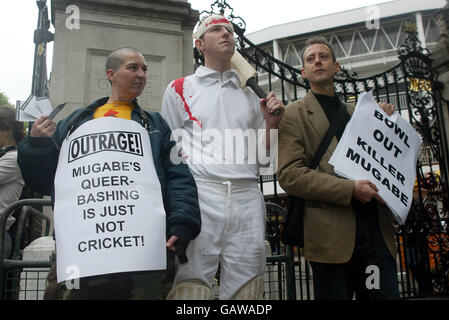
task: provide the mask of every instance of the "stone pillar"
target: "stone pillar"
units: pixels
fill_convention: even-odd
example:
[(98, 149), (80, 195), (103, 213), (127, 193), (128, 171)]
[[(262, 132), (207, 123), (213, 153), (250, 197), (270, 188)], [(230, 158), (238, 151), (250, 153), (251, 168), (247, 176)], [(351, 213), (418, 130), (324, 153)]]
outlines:
[[(142, 107), (147, 110), (160, 111), (163, 93), (167, 84), (172, 80), (193, 72), (193, 52), (192, 31), (198, 19), (198, 11), (192, 9), (187, 0), (70, 0), (51, 0), (51, 19), (55, 29), (53, 60), (50, 82), (50, 100), (54, 106), (67, 101), (67, 105), (55, 120), (62, 119), (78, 108), (89, 104), (98, 98), (110, 95), (110, 85), (105, 74), (105, 63), (107, 55), (115, 49), (122, 47), (134, 47), (143, 54), (148, 65), (147, 84), (143, 93), (138, 99)], [(79, 24), (76, 23), (79, 16)]]
[(442, 140), (443, 148), (445, 159), (445, 166), (448, 171), (449, 169), (449, 144), (448, 146), (449, 138), (449, 94), (449, 4), (446, 0), (446, 4), (444, 8), (440, 10), (435, 14), (440, 33), (437, 46), (432, 51), (432, 55), (433, 61), (432, 65), (435, 78), (434, 86), (438, 87), (435, 91), (436, 96), (439, 101), (439, 114), (442, 127), (442, 133), (445, 137)]
[(418, 37), (419, 41), (421, 42), (421, 46), (424, 48), (427, 48), (426, 42), (425, 35), (424, 27), (421, 13), (419, 12), (415, 14), (415, 21), (417, 29)]

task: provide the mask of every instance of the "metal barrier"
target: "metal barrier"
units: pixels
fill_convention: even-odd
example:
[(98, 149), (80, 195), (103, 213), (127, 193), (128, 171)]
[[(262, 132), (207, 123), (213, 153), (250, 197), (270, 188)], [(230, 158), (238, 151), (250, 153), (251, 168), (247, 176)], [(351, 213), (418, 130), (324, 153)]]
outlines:
[[(407, 224), (396, 231), (396, 244), (398, 249), (397, 264), (397, 277), (399, 286), (400, 298), (405, 299), (423, 297), (435, 295), (443, 295), (447, 293), (447, 288), (444, 281), (439, 279), (448, 278), (448, 273), (440, 266), (449, 262), (449, 238), (446, 234), (433, 232), (430, 238), (427, 230), (411, 230), (417, 225), (413, 224)], [(265, 273), (265, 299), (279, 299), (314, 300), (313, 285), (313, 274), (309, 262), (304, 259), (303, 248), (287, 246), (283, 245), (280, 240), (286, 211), (281, 205), (266, 202), (267, 212), (267, 239), (270, 243), (273, 256), (267, 257), (267, 265)], [(412, 207), (412, 214), (416, 208)]]
[(286, 215), (285, 209), (274, 203), (265, 203), (267, 213), (266, 224), (266, 230), (267, 240), (269, 241), (272, 255), (267, 256), (266, 266), (264, 275), (265, 281), (265, 299), (272, 300), (294, 300), (296, 297), (296, 292), (294, 276), (293, 248), (290, 246), (285, 246), (280, 243), (280, 234), (281, 234)]
[[(24, 199), (17, 202), (5, 209), (0, 216), (0, 300), (14, 300), (18, 299), (19, 289), (21, 283), (20, 272), (27, 268), (50, 268), (50, 260), (34, 261), (20, 260), (20, 246), (23, 234), (23, 227), (27, 215), (32, 214), (46, 220), (46, 228), (43, 235), (48, 235), (50, 222), (48, 218), (31, 206), (50, 206), (52, 201), (44, 199)], [(17, 236), (13, 240), (13, 247), (11, 259), (4, 259), (4, 237), (6, 222), (8, 217), (22, 207), (21, 215), (19, 215)], [(25, 276), (25, 282), (21, 282), (26, 286), (29, 280), (35, 280), (33, 276), (28, 278), (28, 272)], [(45, 271), (31, 271), (36, 273), (39, 279), (39, 272), (47, 272)], [(39, 288), (39, 281), (36, 286)]]
[[(276, 285), (277, 290), (274, 293), (278, 293), (277, 300), (313, 300), (313, 284), (312, 271), (309, 262), (304, 259), (302, 249), (295, 246), (291, 246), (282, 244), (280, 239), (285, 221), (286, 211), (281, 205), (269, 202), (266, 202), (267, 214), (267, 237), (274, 255), (267, 257), (267, 267), (264, 275), (274, 273), (268, 267), (276, 264), (278, 273), (275, 278), (278, 281)], [(274, 283), (270, 278), (266, 283), (266, 291), (265, 293), (266, 299), (270, 299), (273, 295), (273, 291), (270, 286), (267, 291), (267, 283)]]
[[(47, 221), (43, 235), (49, 235), (49, 219), (31, 205), (51, 206), (50, 200), (36, 199), (28, 199), (19, 201), (6, 209), (0, 217), (0, 300), (31, 299), (42, 299), (45, 286), (42, 279), (46, 277), (47, 271), (50, 266), (50, 260), (37, 261), (21, 260), (20, 245), (23, 234), (23, 226), (27, 215), (32, 214)], [(267, 202), (266, 235), (271, 254), (267, 254), (266, 266), (264, 274), (265, 300), (312, 300), (314, 296), (312, 271), (308, 262), (304, 260), (301, 248), (283, 245), (280, 240), (286, 213), (285, 209), (277, 204)], [(426, 248), (410, 245), (410, 234), (406, 232), (397, 237), (398, 254), (398, 278), (401, 296), (403, 298), (409, 298), (439, 293), (445, 289), (444, 284), (429, 278), (430, 271), (418, 269), (426, 269), (427, 263), (418, 264), (418, 260), (424, 259), (428, 260), (436, 273), (440, 270), (435, 268), (443, 261), (447, 264), (447, 255), (438, 255)], [(3, 259), (4, 246), (3, 241), (5, 224), (8, 216), (22, 207), (18, 220), (18, 229), (13, 244), (11, 259)], [(435, 239), (428, 246), (438, 246), (439, 237), (435, 234)], [(418, 245), (423, 241), (417, 241)]]
[[(50, 219), (31, 206), (50, 206), (52, 201), (43, 199), (25, 199), (17, 202), (4, 210), (0, 217), (0, 300), (33, 299), (42, 299), (45, 286), (42, 279), (46, 277), (50, 264), (50, 260), (34, 261), (21, 260), (20, 246), (23, 235), (25, 220), (29, 213), (45, 220), (46, 224), (43, 236), (49, 236)], [(267, 213), (267, 238), (270, 243), (270, 248), (272, 255), (267, 255), (266, 268), (264, 275), (265, 283), (265, 300), (291, 300), (296, 298), (293, 255), (293, 248), (281, 245), (279, 236), (286, 213), (284, 208), (274, 203), (266, 203)], [(18, 225), (17, 233), (13, 243), (13, 248), (10, 260), (3, 258), (4, 247), (3, 238), (7, 218), (18, 209), (22, 209), (17, 221)]]

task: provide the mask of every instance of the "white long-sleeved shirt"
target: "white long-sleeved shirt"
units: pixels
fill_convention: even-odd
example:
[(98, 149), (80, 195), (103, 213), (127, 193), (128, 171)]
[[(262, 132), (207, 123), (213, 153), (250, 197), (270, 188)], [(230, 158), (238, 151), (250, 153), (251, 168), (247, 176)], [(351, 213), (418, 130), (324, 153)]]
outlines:
[[(24, 181), (21, 173), (17, 163), (17, 150), (7, 152), (3, 157), (0, 158), (0, 213), (9, 206), (18, 200), (20, 196), (22, 189), (24, 185)], [(15, 221), (15, 218), (9, 215), (6, 226), (6, 230), (10, 230), (9, 229)]]
[(262, 156), (266, 156), (262, 143), (265, 132), (265, 122), (260, 107), (259, 99), (249, 87), (242, 90), (236, 70), (229, 70), (221, 73), (202, 66), (196, 70), (195, 74), (175, 80), (168, 85), (165, 92), (162, 105), (162, 115), (172, 129), (175, 139), (179, 142), (178, 136), (182, 136), (182, 156), (187, 162), (192, 173), (197, 176), (218, 179), (257, 179), (259, 175), (259, 164), (267, 165), (265, 159), (261, 162)]

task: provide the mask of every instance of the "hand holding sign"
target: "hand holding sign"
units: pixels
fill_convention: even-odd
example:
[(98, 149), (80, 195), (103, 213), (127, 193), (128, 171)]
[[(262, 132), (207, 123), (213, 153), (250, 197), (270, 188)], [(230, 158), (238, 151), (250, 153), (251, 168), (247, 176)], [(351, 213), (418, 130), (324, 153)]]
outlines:
[(361, 193), (354, 187), (356, 192), (354, 196), (363, 202), (370, 198), (375, 198), (382, 203), (384, 199), (386, 204), (391, 209), (399, 223), (404, 223), (411, 205), (413, 185), (416, 178), (416, 164), (419, 151), (422, 140), (410, 124), (396, 112), (390, 116), (383, 111), (392, 112), (392, 106), (388, 104), (377, 104), (374, 100), (371, 92), (361, 95), (353, 115), (344, 132), (340, 141), (329, 162), (333, 166), (336, 174), (354, 180), (366, 180), (375, 185), (378, 190), (377, 195), (368, 189), (369, 184), (361, 185)]
[(49, 116), (45, 115), (40, 117), (34, 122), (34, 123), (30, 132), (30, 136), (33, 137), (46, 137), (46, 138), (50, 137), (55, 133), (56, 129), (56, 123), (49, 119)]
[(395, 110), (395, 106), (385, 102), (379, 102), (378, 104), (382, 109), (388, 116), (392, 116), (394, 114)]
[(67, 103), (62, 103), (64, 104), (61, 104), (56, 108), (52, 110), (48, 116), (44, 115), (38, 118), (33, 125), (30, 134), (31, 137), (50, 137), (55, 133), (56, 127), (56, 123), (52, 121), (55, 117), (62, 109), (66, 104)]
[(45, 115), (49, 115), (49, 119), (53, 120), (54, 116), (63, 108), (66, 103), (59, 105), (57, 108), (53, 109), (50, 101), (47, 96), (42, 97), (38, 97), (31, 95), (24, 101), (16, 101), (16, 108), (17, 112), (16, 116), (16, 120), (21, 122), (26, 121), (35, 121)]
[(353, 193), (353, 197), (359, 200), (360, 202), (365, 203), (370, 202), (373, 198), (376, 199), (379, 197), (378, 192), (379, 191), (375, 184), (374, 184), (368, 180), (355, 180), (354, 183)]

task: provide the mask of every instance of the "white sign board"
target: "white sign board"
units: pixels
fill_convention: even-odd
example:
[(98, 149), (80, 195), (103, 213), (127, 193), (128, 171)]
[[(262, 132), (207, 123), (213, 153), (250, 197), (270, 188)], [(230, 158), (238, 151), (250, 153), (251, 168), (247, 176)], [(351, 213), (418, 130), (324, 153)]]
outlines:
[(43, 115), (50, 115), (53, 110), (51, 103), (47, 97), (35, 97), (34, 95), (30, 95), (25, 101), (21, 101), (17, 100), (16, 103), (16, 120), (21, 122), (28, 121), (34, 121)]
[(422, 140), (418, 133), (413, 128), (410, 123), (401, 117), (397, 112), (391, 116), (387, 115), (378, 105), (373, 98), (371, 92), (361, 95), (350, 121), (346, 127), (340, 141), (329, 162), (333, 166), (336, 174), (354, 180), (369, 180), (374, 183), (379, 190), (380, 195), (394, 214), (398, 222), (403, 224), (411, 207), (413, 187), (416, 179), (416, 164)]
[(54, 207), (57, 259), (57, 278), (59, 283), (69, 278), (74, 267), (78, 268), (80, 278), (89, 276), (121, 272), (153, 270), (164, 270), (166, 266), (166, 223), (160, 183), (154, 166), (149, 136), (145, 129), (136, 122), (112, 117), (108, 117), (88, 121), (75, 130), (64, 142), (61, 149), (55, 180), (55, 203)]

